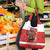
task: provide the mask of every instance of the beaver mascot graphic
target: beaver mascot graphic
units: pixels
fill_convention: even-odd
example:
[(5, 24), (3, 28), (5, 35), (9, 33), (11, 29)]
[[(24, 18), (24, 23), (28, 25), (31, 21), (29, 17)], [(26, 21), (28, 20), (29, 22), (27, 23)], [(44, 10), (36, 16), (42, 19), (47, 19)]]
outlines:
[(30, 31), (28, 31), (27, 29), (26, 34), (28, 38), (28, 42), (33, 41), (31, 42), (35, 43), (37, 38), (36, 39), (37, 33), (37, 29), (35, 29), (33, 28), (32, 30), (32, 27)]

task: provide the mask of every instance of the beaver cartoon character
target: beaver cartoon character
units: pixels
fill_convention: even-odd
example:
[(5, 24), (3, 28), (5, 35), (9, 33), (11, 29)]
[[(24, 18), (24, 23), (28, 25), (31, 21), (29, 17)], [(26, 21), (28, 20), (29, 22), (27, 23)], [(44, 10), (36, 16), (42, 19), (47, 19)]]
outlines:
[(33, 29), (32, 28), (29, 32), (27, 29), (26, 34), (28, 38), (28, 42), (30, 42), (31, 39), (33, 43), (35, 42), (37, 33), (37, 30)]

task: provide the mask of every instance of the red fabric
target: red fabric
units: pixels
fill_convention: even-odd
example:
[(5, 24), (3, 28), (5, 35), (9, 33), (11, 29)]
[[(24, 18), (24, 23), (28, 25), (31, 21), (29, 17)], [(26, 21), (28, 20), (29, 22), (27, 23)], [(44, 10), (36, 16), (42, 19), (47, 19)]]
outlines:
[(37, 45), (29, 45), (21, 44), (19, 45), (25, 48), (29, 48), (36, 49), (41, 49), (45, 47), (40, 45), (39, 46)]
[(31, 21), (33, 14), (32, 12), (29, 19), (29, 21)]
[[(45, 33), (43, 32), (38, 32), (37, 37), (36, 36), (37, 40), (36, 39), (35, 43), (45, 43)], [(22, 44), (18, 44), (22, 47), (27, 48), (39, 49), (45, 48), (44, 47), (44, 45), (34, 45)], [(28, 42), (29, 38), (27, 37), (26, 32), (27, 30), (22, 29), (22, 32), (20, 33), (22, 33), (20, 37), (20, 41), (27, 42)], [(30, 43), (33, 43), (31, 40)]]
[[(19, 42), (22, 41), (22, 42), (27, 42), (27, 43), (30, 43), (30, 44), (21, 44), (20, 42), (19, 44), (20, 46), (25, 48), (41, 49), (44, 48), (45, 45), (43, 45), (42, 44), (40, 45), (40, 44), (39, 45), (33, 45), (35, 43), (37, 44), (37, 43), (45, 43), (45, 32), (37, 32), (37, 29), (34, 28), (32, 26), (30, 30), (25, 30), (25, 29), (22, 29), (22, 31), (21, 31), (21, 36), (20, 36), (20, 39)], [(38, 9), (35, 9), (38, 17), (37, 18), (38, 18), (38, 23), (37, 24), (44, 24), (40, 22), (40, 20), (39, 20), (39, 16), (38, 16)], [(32, 15), (34, 14), (32, 13), (32, 15), (30, 16), (29, 21), (31, 21)], [(32, 33), (30, 34), (30, 33)], [(31, 45), (30, 45), (31, 44)]]
[(38, 23), (36, 24), (43, 24), (42, 21), (41, 23), (38, 15), (38, 9), (36, 7), (35, 9), (37, 15)]

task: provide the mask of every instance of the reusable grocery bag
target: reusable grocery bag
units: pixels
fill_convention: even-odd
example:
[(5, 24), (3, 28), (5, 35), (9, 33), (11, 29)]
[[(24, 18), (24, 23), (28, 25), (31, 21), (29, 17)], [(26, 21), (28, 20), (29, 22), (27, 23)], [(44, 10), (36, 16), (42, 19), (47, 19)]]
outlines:
[[(40, 49), (44, 48), (45, 44), (45, 35), (44, 28), (44, 24), (41, 22), (40, 21), (38, 14), (38, 10), (39, 9), (35, 8), (37, 16), (37, 27), (32, 27), (31, 25), (31, 21), (33, 14), (32, 12), (31, 14), (28, 21), (26, 22), (25, 23), (21, 31), (20, 39), (19, 42), (19, 46), (26, 48), (39, 49)], [(33, 23), (34, 25), (34, 22)]]

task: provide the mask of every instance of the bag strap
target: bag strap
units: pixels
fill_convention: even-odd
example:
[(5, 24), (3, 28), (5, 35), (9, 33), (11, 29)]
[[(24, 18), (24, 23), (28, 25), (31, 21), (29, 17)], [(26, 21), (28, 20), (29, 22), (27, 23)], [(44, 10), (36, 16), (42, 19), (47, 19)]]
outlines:
[[(38, 22), (36, 23), (42, 24), (39, 18), (38, 11), (38, 9), (36, 7), (35, 9), (37, 16), (37, 18)], [(30, 22), (34, 13), (31, 13), (30, 18), (29, 16), (29, 20)]]
[(37, 20), (38, 20), (37, 24), (44, 24), (40, 21), (38, 13), (38, 9), (36, 7), (35, 9), (37, 16)]
[(31, 21), (33, 14), (32, 12), (29, 18), (29, 21)]
[(40, 22), (40, 21), (38, 13), (38, 9), (36, 7), (35, 10), (37, 15), (38, 23)]

